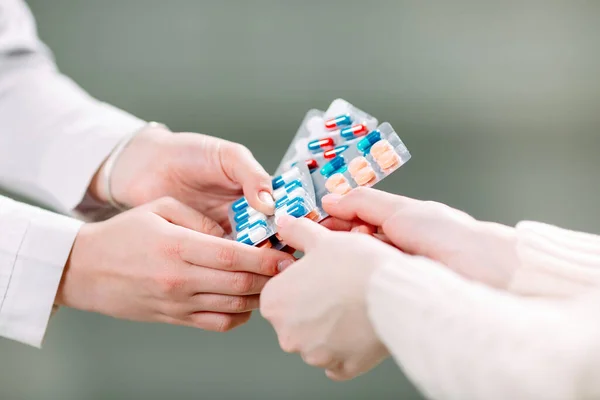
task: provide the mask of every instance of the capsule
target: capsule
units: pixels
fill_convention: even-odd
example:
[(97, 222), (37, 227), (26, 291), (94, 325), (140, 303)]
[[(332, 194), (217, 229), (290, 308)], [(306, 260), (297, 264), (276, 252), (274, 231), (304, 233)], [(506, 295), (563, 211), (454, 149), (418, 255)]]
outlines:
[(233, 202), (231, 207), (233, 211), (237, 213), (243, 210), (248, 207), (248, 203), (244, 196), (243, 197)]
[(308, 209), (306, 207), (303, 202), (302, 202), (290, 207), (288, 207), (287, 212), (287, 214), (294, 217), (299, 218), (307, 214), (308, 213)]
[(363, 153), (366, 154), (368, 153), (371, 146), (375, 143), (381, 140), (381, 133), (377, 130), (375, 130), (371, 132), (357, 143), (357, 149)]
[(286, 210), (290, 207), (292, 207), (300, 203), (304, 205), (304, 198), (302, 197), (293, 197), (295, 198), (291, 198), (291, 200), (287, 201), (280, 205), (280, 207), (276, 208), (275, 212), (275, 216), (276, 218), (286, 213)]
[(335, 146), (335, 142), (333, 138), (329, 137), (325, 137), (327, 138), (318, 139), (310, 141), (307, 146), (309, 151), (316, 153), (321, 152), (327, 149), (331, 148)]
[(260, 221), (266, 221), (266, 216), (263, 214), (259, 213), (252, 216), (247, 219), (240, 222), (236, 227), (236, 232), (240, 232), (248, 228), (253, 224)]
[(318, 162), (314, 159), (308, 159), (310, 160), (306, 160), (306, 165), (308, 168), (310, 172), (312, 172), (318, 168)]
[(354, 139), (354, 138), (366, 135), (367, 134), (369, 129), (368, 128), (365, 124), (358, 124), (348, 127), (342, 128), (340, 131), (340, 136), (345, 139), (348, 140)]
[(326, 159), (332, 159), (346, 150), (349, 147), (346, 145), (341, 145), (343, 146), (334, 147), (336, 148), (324, 152), (322, 156)]
[(320, 171), (321, 175), (327, 178), (331, 175), (339, 170), (344, 169), (345, 167), (345, 160), (341, 154), (333, 159), (328, 163), (322, 167)]
[(285, 195), (277, 200), (276, 200), (275, 204), (275, 208), (276, 210), (285, 205), (291, 200), (293, 200), (296, 198), (304, 198), (307, 196), (307, 192), (302, 188), (299, 188)]
[(274, 190), (279, 188), (285, 185), (286, 183), (297, 179), (300, 178), (300, 172), (297, 168), (293, 168), (288, 171), (285, 172), (279, 176), (274, 178), (272, 181), (272, 185)]
[(257, 221), (250, 225), (245, 232), (238, 234), (237, 241), (243, 243), (251, 245), (258, 242), (263, 240), (267, 235), (267, 225), (265, 221)]
[(302, 188), (302, 184), (300, 180), (298, 179), (297, 179), (285, 184), (284, 186), (279, 188), (273, 192), (273, 196), (275, 200), (276, 200), (282, 197), (287, 193), (289, 193), (296, 189), (301, 188)]
[(325, 121), (325, 128), (329, 130), (333, 130), (353, 124), (352, 123), (352, 119), (350, 115), (351, 114), (345, 114), (338, 116), (329, 120)]
[(234, 216), (234, 220), (237, 224), (259, 213), (258, 211), (250, 207), (247, 207), (247, 208), (238, 213), (237, 212)]

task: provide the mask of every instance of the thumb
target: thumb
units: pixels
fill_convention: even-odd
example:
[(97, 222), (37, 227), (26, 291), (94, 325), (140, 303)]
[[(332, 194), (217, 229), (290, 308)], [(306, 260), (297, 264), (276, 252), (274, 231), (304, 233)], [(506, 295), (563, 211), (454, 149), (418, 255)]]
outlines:
[(242, 186), (244, 195), (250, 206), (263, 214), (270, 215), (274, 214), (274, 200), (272, 194), (272, 181), (269, 175), (246, 147), (235, 143), (228, 142), (222, 146), (220, 153), (221, 164), (226, 175), (233, 181)]

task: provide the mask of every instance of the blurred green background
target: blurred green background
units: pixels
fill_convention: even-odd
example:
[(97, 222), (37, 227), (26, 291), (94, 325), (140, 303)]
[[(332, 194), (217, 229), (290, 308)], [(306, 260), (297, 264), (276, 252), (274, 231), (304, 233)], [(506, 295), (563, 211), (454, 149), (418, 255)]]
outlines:
[[(313, 1), (85, 0), (30, 0), (43, 39), (54, 51), (60, 68), (95, 96), (149, 120), (163, 121), (173, 129), (208, 133), (246, 144), (269, 170), (273, 171), (307, 109), (324, 108), (336, 97), (343, 97), (381, 119), (392, 123), (413, 153), (413, 160), (381, 185), (383, 189), (420, 198), (445, 202), (481, 218), (512, 224), (526, 218), (599, 233), (600, 107), (600, 1), (522, 2)], [(303, 365), (299, 357), (280, 352), (273, 330), (256, 314), (250, 324), (228, 334), (214, 334), (186, 328), (126, 322), (64, 309), (52, 320), (43, 351), (0, 339), (0, 399), (266, 399), (417, 399), (421, 398), (391, 361), (349, 383), (330, 383), (321, 371)]]

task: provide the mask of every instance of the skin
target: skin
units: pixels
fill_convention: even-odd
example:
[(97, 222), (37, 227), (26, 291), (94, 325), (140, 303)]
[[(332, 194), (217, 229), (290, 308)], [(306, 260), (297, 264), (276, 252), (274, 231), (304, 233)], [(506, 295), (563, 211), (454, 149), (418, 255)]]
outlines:
[[(244, 323), (249, 319), (251, 310), (259, 307), (259, 293), (271, 277), (294, 260), (289, 254), (268, 249), (259, 249), (224, 238), (228, 229), (227, 210), (233, 200), (245, 194), (251, 206), (268, 214), (273, 212), (270, 177), (247, 149), (240, 145), (203, 135), (188, 133), (174, 134), (162, 128), (149, 128), (137, 134), (115, 162), (111, 184), (113, 195), (117, 201), (133, 208), (106, 221), (86, 224), (79, 231), (68, 259), (56, 299), (56, 304), (130, 320), (171, 323), (218, 331), (226, 331)], [(89, 193), (100, 201), (105, 201), (101, 166), (90, 185)]]

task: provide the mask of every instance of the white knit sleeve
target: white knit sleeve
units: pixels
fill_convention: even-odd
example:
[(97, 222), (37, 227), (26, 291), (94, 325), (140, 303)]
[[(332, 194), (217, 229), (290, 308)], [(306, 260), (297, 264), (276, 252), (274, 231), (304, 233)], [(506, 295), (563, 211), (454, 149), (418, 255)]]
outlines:
[(517, 251), (520, 263), (515, 272), (509, 290), (522, 295), (547, 296), (573, 296), (592, 290), (600, 288), (600, 237), (595, 235), (567, 230), (537, 222), (525, 221), (518, 224), (516, 228), (517, 236)]
[(445, 400), (526, 399), (562, 400), (592, 398), (600, 392), (600, 369), (596, 360), (600, 360), (600, 334), (597, 319), (597, 308), (600, 304), (597, 298), (566, 302), (561, 302), (519, 297), (464, 280), (454, 273), (427, 259), (407, 257), (405, 265), (387, 265), (377, 270), (370, 283), (368, 291), (369, 314), (376, 331), (406, 374), (428, 398)]

